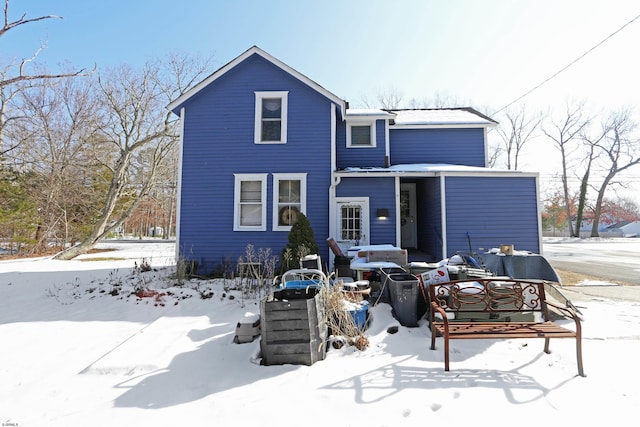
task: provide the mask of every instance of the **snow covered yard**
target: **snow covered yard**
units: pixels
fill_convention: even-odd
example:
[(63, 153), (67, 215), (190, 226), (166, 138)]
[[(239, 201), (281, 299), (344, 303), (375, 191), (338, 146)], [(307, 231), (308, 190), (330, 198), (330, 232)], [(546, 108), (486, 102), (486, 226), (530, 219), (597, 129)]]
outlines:
[[(180, 286), (170, 276), (174, 272), (173, 245), (169, 243), (104, 243), (115, 250), (87, 255), (75, 261), (55, 261), (48, 258), (0, 261), (0, 421), (6, 425), (33, 426), (143, 426), (208, 425), (295, 426), (302, 425), (369, 426), (416, 426), (439, 422), (459, 424), (491, 419), (493, 424), (536, 425), (557, 420), (577, 422), (634, 419), (640, 398), (637, 356), (640, 352), (640, 303), (595, 299), (579, 302), (583, 317), (585, 379), (577, 376), (575, 343), (569, 339), (551, 341), (551, 355), (543, 354), (543, 340), (452, 341), (450, 372), (444, 372), (441, 340), (437, 341), (438, 350), (429, 350), (430, 333), (424, 320), (417, 328), (400, 327), (396, 334), (387, 333), (388, 327), (400, 324), (392, 317), (389, 305), (381, 304), (371, 308), (373, 319), (368, 332), (371, 345), (363, 352), (350, 347), (329, 350), (326, 359), (311, 366), (260, 366), (259, 339), (247, 344), (233, 344), (237, 321), (259, 312), (258, 300), (245, 300), (235, 291), (225, 291), (222, 281), (191, 281)], [(142, 284), (159, 292), (141, 298), (131, 293)], [(141, 272), (139, 266), (148, 263), (153, 270)]]

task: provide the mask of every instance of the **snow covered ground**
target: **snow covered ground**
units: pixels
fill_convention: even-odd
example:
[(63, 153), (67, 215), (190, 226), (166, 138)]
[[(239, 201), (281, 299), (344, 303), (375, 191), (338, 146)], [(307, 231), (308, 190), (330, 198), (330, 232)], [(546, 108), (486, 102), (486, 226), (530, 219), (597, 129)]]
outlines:
[[(442, 342), (437, 340), (438, 350), (429, 350), (430, 333), (424, 321), (416, 328), (400, 327), (397, 334), (387, 334), (387, 327), (398, 324), (386, 303), (372, 307), (372, 322), (368, 331), (370, 346), (362, 352), (350, 347), (329, 350), (326, 359), (311, 366), (260, 366), (259, 340), (244, 344), (233, 343), (237, 322), (259, 312), (258, 299), (244, 299), (235, 291), (226, 291), (220, 281), (192, 281), (180, 286), (170, 276), (174, 272), (173, 243), (115, 242), (100, 245), (114, 251), (91, 254), (72, 261), (56, 261), (49, 258), (0, 261), (0, 420), (3, 426), (230, 426), (235, 425), (268, 426), (330, 425), (335, 426), (389, 426), (460, 425), (471, 422), (477, 425), (534, 425), (565, 422), (577, 423), (636, 419), (640, 395), (637, 357), (640, 352), (640, 303), (587, 297), (578, 304), (583, 316), (585, 378), (577, 376), (574, 341), (552, 340), (550, 356), (542, 352), (543, 340), (452, 341), (450, 372), (443, 372)], [(133, 289), (143, 286), (160, 292), (141, 298), (131, 295)], [(153, 271), (141, 272), (137, 267), (149, 263)]]

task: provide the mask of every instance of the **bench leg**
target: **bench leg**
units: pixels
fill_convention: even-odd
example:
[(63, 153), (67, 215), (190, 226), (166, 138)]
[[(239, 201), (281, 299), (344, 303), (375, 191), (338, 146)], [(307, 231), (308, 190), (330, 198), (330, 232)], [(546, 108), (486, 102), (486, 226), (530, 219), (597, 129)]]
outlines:
[(449, 331), (445, 330), (444, 337), (444, 347), (445, 371), (449, 371), (449, 339), (448, 332)]
[(431, 330), (431, 345), (430, 349), (433, 350), (435, 350), (436, 349), (435, 344), (436, 336), (436, 332), (435, 328), (432, 327)]
[(582, 356), (581, 333), (579, 331), (576, 338), (576, 350), (577, 356), (578, 372), (581, 377), (587, 377), (584, 373), (582, 357)]
[[(581, 337), (579, 333), (576, 339), (576, 352), (578, 371), (579, 376), (586, 377), (583, 366), (582, 353)], [(545, 337), (545, 343), (544, 352), (550, 355), (550, 339)]]

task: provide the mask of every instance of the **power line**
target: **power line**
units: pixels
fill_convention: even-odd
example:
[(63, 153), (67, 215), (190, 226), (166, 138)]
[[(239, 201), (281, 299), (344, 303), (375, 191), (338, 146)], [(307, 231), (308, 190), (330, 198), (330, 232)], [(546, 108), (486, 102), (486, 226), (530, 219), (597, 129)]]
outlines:
[(570, 63), (522, 95), (516, 99), (495, 112), (494, 114), (498, 113), (512, 105), (528, 95), (554, 78), (580, 60), (603, 44), (609, 39), (640, 18), (640, 14), (639, 14), (612, 33), (597, 44), (575, 59)]

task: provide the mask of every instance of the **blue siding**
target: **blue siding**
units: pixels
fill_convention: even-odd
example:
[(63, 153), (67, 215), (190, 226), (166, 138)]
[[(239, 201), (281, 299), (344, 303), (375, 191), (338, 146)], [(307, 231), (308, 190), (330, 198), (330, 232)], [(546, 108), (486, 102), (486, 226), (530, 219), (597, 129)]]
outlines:
[[(270, 249), (275, 257), (287, 243), (288, 231), (273, 231), (273, 175), (283, 173), (306, 174), (307, 190), (306, 211), (324, 259), (330, 255), (325, 239), (329, 236), (329, 190), (331, 183), (331, 100), (255, 53), (184, 101), (183, 161), (181, 183), (180, 252), (187, 259), (197, 261), (202, 274), (207, 274), (222, 264), (234, 265), (250, 243), (257, 249)], [(403, 182), (415, 182), (418, 223), (418, 247), (438, 259), (469, 249), (467, 234), (471, 237), (473, 252), (502, 244), (514, 244), (516, 249), (539, 252), (536, 177), (446, 177), (446, 233), (442, 229), (441, 178), (403, 176)], [(390, 129), (390, 164), (443, 163), (485, 167), (485, 129), (452, 129)], [(396, 177), (343, 177), (335, 192), (338, 197), (369, 197), (370, 244), (396, 244)], [(234, 174), (267, 174), (266, 231), (233, 231)], [(288, 91), (287, 144), (254, 144), (255, 91)], [(385, 120), (376, 120), (376, 148), (346, 148), (346, 122), (336, 116), (336, 165), (338, 170), (350, 167), (385, 167)], [(380, 208), (389, 209), (389, 220), (378, 220), (375, 211)], [(442, 238), (446, 235), (448, 254), (442, 254)]]
[(476, 129), (395, 129), (391, 128), (390, 133), (390, 160), (392, 165), (403, 164), (430, 163), (435, 164), (439, 163), (485, 167), (485, 159), (484, 130), (480, 128)]
[(341, 121), (338, 125), (336, 142), (337, 146), (336, 153), (338, 169), (344, 169), (348, 167), (385, 167), (385, 120), (376, 120), (376, 148), (346, 148), (346, 137), (347, 127), (346, 123)]
[[(395, 179), (390, 177), (386, 178), (374, 177), (370, 178), (342, 178), (341, 182), (336, 189), (336, 197), (369, 197), (369, 217), (370, 229), (369, 244), (396, 244), (396, 231), (395, 220), (396, 216), (395, 195)], [(376, 211), (380, 208), (385, 208), (389, 210), (389, 217), (385, 220), (381, 220), (376, 217)]]
[[(200, 263), (202, 273), (207, 273), (225, 260), (234, 264), (245, 252), (246, 246), (251, 243), (256, 248), (270, 248), (276, 256), (287, 243), (288, 232), (272, 231), (273, 173), (307, 173), (307, 214), (319, 245), (325, 248), (328, 232), (328, 190), (330, 183), (330, 149), (331, 135), (330, 100), (257, 55), (253, 55), (191, 98), (184, 104), (185, 112), (180, 229), (181, 255)], [(234, 173), (267, 173), (267, 232), (233, 232)], [(254, 145), (255, 91), (288, 91), (288, 136), (286, 144)]]
[(469, 252), (468, 232), (471, 240), (471, 250), (480, 253), (503, 244), (513, 244), (516, 250), (525, 250), (540, 254), (538, 230), (536, 183), (535, 177), (446, 177), (447, 248), (449, 257), (459, 251)]

